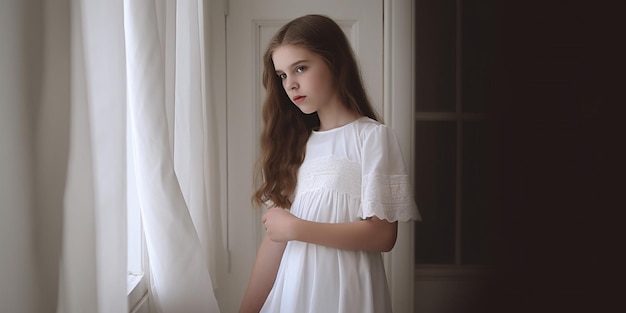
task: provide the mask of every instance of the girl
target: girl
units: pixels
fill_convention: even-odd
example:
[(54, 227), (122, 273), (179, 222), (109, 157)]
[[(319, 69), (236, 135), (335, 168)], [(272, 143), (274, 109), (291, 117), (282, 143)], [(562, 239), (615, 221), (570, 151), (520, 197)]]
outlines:
[(392, 312), (381, 252), (390, 251), (395, 244), (397, 232), (397, 220), (420, 219), (413, 197), (396, 138), (391, 129), (380, 123), (366, 95), (357, 64), (348, 41), (341, 29), (332, 19), (318, 15), (308, 15), (293, 20), (282, 27), (272, 39), (264, 56), (264, 86), (267, 92), (263, 108), (264, 128), (261, 139), (262, 153), (257, 177), (262, 181), (252, 200), (257, 204), (271, 206), (261, 219), (267, 232), (259, 249), (247, 290), (239, 312), (327, 313), (334, 312)]

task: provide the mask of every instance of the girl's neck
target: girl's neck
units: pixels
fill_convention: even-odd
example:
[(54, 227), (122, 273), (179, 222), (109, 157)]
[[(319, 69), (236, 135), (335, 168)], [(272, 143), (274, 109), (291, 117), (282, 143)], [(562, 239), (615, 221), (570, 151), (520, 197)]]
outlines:
[(329, 130), (346, 125), (354, 121), (360, 117), (358, 114), (349, 110), (344, 105), (334, 106), (332, 110), (318, 110), (318, 116), (320, 120), (320, 124), (319, 131), (324, 131)]

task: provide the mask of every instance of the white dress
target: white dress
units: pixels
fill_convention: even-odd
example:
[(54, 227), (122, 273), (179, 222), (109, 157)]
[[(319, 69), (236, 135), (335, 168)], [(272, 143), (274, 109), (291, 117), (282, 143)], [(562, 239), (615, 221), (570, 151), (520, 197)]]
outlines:
[[(312, 221), (330, 223), (351, 222), (374, 216), (391, 221), (405, 221), (411, 219), (421, 219), (413, 198), (405, 167), (396, 137), (390, 128), (365, 116), (351, 123), (328, 131), (313, 132), (307, 143), (305, 159), (298, 172), (298, 183), (291, 211), (297, 217)], [(285, 249), (275, 283), (261, 311), (269, 313), (372, 313), (391, 312), (391, 306), (381, 253), (343, 250), (297, 241), (289, 241)]]

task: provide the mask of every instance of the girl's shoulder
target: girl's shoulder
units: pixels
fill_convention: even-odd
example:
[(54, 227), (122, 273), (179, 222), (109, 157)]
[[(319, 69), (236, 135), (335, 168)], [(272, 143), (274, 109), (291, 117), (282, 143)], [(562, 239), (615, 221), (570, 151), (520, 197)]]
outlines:
[(382, 127), (386, 127), (386, 125), (367, 116), (363, 116), (359, 118), (358, 118), (355, 123), (354, 123), (357, 128), (357, 129), (362, 130), (369, 131), (381, 128)]
[(367, 116), (363, 116), (358, 119), (355, 124), (355, 128), (361, 138), (366, 138), (370, 136), (378, 134), (378, 135), (382, 134), (386, 134), (389, 130), (388, 126)]

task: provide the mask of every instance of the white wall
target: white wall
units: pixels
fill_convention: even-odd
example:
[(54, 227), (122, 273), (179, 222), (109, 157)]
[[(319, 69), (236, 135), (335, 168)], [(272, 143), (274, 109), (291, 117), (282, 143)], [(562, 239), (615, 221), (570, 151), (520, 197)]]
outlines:
[(29, 64), (27, 58), (29, 45), (26, 41), (28, 29), (25, 25), (23, 17), (31, 2), (16, 0), (2, 0), (0, 4), (0, 312), (39, 312), (38, 304), (37, 269), (34, 229), (33, 206), (33, 174), (32, 167), (34, 163), (32, 149), (29, 96), (25, 87)]

